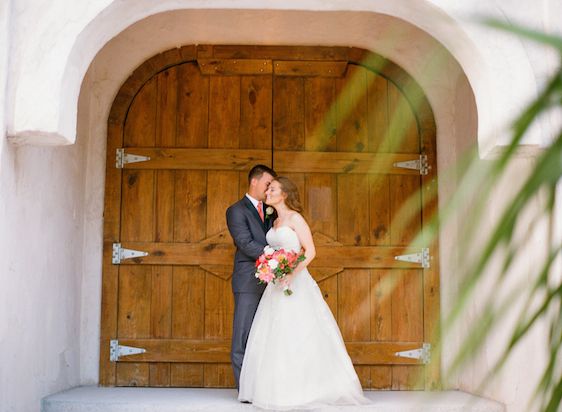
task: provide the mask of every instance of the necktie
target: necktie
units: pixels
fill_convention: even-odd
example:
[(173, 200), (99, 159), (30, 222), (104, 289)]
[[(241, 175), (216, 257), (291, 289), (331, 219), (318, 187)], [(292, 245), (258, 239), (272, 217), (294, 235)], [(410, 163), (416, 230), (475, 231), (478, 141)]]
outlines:
[(264, 222), (264, 218), (263, 205), (262, 201), (259, 201), (257, 207), (258, 213), (262, 222)]

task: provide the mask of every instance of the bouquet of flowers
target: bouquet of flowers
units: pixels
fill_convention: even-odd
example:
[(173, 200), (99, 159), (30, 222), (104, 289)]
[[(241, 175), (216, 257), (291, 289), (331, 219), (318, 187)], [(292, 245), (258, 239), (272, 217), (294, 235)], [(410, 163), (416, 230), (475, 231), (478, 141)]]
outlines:
[[(276, 283), (276, 281), (281, 280), (293, 271), (298, 264), (300, 262), (305, 259), (304, 254), (291, 251), (287, 251), (283, 249), (274, 249), (269, 246), (264, 247), (264, 252), (256, 261), (256, 271), (255, 276), (259, 279), (259, 283)], [(284, 295), (290, 296), (293, 292), (286, 285), (284, 289)]]

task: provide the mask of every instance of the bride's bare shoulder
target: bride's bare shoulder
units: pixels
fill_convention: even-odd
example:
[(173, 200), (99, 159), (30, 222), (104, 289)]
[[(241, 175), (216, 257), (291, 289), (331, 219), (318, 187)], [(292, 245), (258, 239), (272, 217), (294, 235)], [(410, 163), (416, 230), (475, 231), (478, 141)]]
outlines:
[(295, 212), (292, 212), (288, 219), (291, 224), (294, 225), (307, 225), (306, 221), (302, 215), (298, 212), (294, 211)]

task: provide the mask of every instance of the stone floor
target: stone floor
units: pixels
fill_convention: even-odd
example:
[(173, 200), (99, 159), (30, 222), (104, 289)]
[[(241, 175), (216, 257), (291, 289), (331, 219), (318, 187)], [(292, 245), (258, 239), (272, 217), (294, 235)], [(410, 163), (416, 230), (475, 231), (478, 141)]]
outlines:
[[(182, 412), (186, 411), (225, 412), (253, 412), (262, 410), (251, 405), (239, 403), (236, 399), (236, 391), (229, 389), (193, 389), (171, 388), (103, 388), (95, 386), (84, 386), (75, 388), (43, 398), (42, 412)], [(373, 401), (372, 405), (360, 407), (326, 407), (315, 411), (330, 411), (409, 412), (504, 412), (504, 407), (499, 403), (458, 391), (428, 392), (379, 392), (366, 392), (366, 396)]]

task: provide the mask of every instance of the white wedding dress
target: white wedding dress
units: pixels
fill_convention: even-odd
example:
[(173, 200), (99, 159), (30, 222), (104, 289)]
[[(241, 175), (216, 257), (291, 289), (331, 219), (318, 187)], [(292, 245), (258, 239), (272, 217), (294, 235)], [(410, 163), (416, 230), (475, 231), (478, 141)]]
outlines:
[[(252, 402), (256, 406), (266, 409), (280, 410), (299, 409), (312, 409), (327, 405), (354, 405), (370, 403), (365, 397), (336, 322), (317, 284), (306, 269), (294, 275), (291, 286), (292, 296), (286, 296), (280, 284), (269, 284), (266, 288), (255, 315), (248, 340), (240, 376), (239, 400)], [(266, 237), (270, 247), (299, 251), (301, 246), (296, 234), (288, 225), (270, 229)]]

